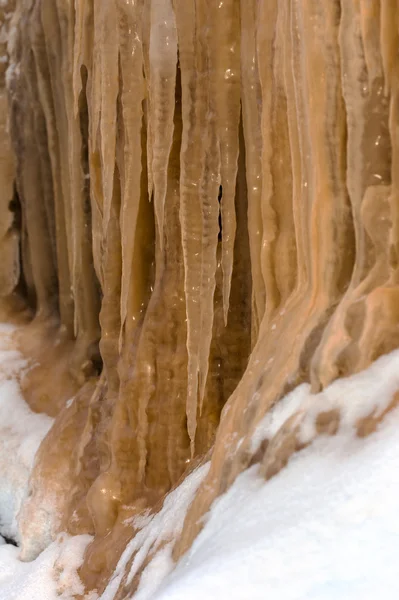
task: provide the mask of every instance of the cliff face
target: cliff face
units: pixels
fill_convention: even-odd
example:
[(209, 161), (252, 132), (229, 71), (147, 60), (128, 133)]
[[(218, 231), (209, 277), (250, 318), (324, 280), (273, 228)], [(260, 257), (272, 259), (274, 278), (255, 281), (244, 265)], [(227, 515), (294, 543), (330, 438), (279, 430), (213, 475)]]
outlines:
[[(61, 530), (96, 534), (81, 574), (89, 588), (104, 585), (125, 542), (135, 533), (124, 524), (127, 516), (158, 505), (167, 491), (207, 453), (212, 457), (211, 468), (192, 505), (174, 552), (177, 559), (191, 544), (210, 505), (252, 461), (262, 461), (264, 448), (253, 452), (250, 438), (267, 411), (289, 390), (307, 380), (317, 392), (333, 380), (361, 370), (399, 344), (398, 230), (399, 224), (399, 117), (398, 4), (389, 0), (224, 0), (216, 3), (203, 0), (16, 0), (10, 7), (8, 43), (10, 64), (7, 73), (10, 138), (7, 134), (4, 81), (0, 81), (0, 173), (3, 195), (0, 201), (0, 293), (7, 297), (16, 287), (36, 314), (21, 343), (26, 345), (33, 336), (43, 341), (37, 375), (43, 390), (35, 402), (58, 419), (40, 448), (31, 482), (32, 491), (20, 518), (22, 538), (28, 540), (33, 514), (44, 501), (53, 507), (52, 535)], [(27, 540), (21, 554), (30, 559), (34, 554)], [(66, 391), (76, 393), (75, 402), (66, 404)], [(64, 383), (57, 389), (54, 368)], [(54, 356), (53, 334), (61, 347)]]

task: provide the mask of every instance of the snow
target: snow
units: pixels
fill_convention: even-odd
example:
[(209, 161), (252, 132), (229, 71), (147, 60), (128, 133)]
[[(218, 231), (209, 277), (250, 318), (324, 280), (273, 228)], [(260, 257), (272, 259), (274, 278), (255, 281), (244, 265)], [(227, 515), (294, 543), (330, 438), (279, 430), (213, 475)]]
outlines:
[[(130, 583), (142, 565), (149, 551), (157, 554), (146, 569), (142, 585), (143, 591), (136, 594), (137, 599), (144, 600), (150, 592), (155, 591), (162, 580), (174, 567), (171, 556), (173, 541), (182, 529), (185, 516), (199, 486), (209, 470), (209, 462), (192, 472), (179, 486), (166, 497), (161, 510), (155, 515), (145, 517), (139, 516), (133, 520), (133, 526), (141, 529), (126, 548), (121, 557), (114, 575), (102, 596), (100, 600), (112, 600), (124, 575), (125, 569), (131, 557), (135, 554), (131, 569), (126, 583)], [(158, 554), (156, 550), (162, 547)]]
[(399, 349), (387, 355), (383, 356), (363, 372), (343, 379), (338, 379), (318, 394), (311, 394), (309, 384), (302, 384), (288, 394), (267, 413), (253, 435), (251, 449), (253, 453), (257, 450), (264, 439), (271, 439), (288, 419), (296, 413), (303, 418), (301, 425), (301, 440), (304, 444), (315, 436), (315, 423), (317, 415), (321, 412), (325, 412), (335, 409), (339, 409), (340, 415), (340, 432), (348, 428), (348, 434), (353, 434), (353, 427), (358, 420), (366, 417), (375, 411), (375, 416), (382, 414), (391, 401), (393, 396), (399, 389)]
[(18, 549), (13, 546), (7, 545), (0, 546), (0, 600), (67, 600), (72, 599), (74, 594), (84, 593), (82, 584), (77, 574), (77, 569), (82, 563), (84, 551), (92, 538), (86, 535), (71, 537), (64, 535), (52, 544), (34, 561), (30, 563), (25, 563), (18, 560)]
[(366, 441), (340, 434), (335, 437), (322, 436), (309, 447), (293, 457), (286, 469), (266, 483), (257, 474), (256, 466), (243, 473), (228, 492), (213, 505), (208, 522), (190, 550), (156, 596), (157, 600), (204, 599), (255, 600), (268, 599), (283, 600), (376, 599), (381, 596), (386, 600), (399, 598), (399, 582), (397, 576), (397, 552), (399, 548), (399, 440), (397, 436), (399, 417), (397, 412), (387, 418), (388, 423)]
[[(18, 512), (28, 489), (28, 482), (38, 447), (53, 423), (53, 419), (46, 415), (33, 413), (22, 397), (19, 381), (31, 366), (21, 353), (14, 349), (12, 337), (16, 327), (6, 324), (0, 324), (0, 533), (19, 542), (20, 536), (18, 529)], [(84, 591), (76, 571), (82, 562), (84, 550), (92, 539), (89, 535), (70, 537), (63, 534), (33, 562), (27, 563), (18, 560), (19, 548), (6, 543), (0, 536), (0, 600), (45, 600), (68, 599)]]
[(5, 324), (0, 324), (0, 533), (20, 542), (17, 521), (17, 516), (23, 499), (27, 492), (29, 475), (32, 469), (35, 455), (42, 440), (54, 421), (46, 415), (33, 413), (25, 402), (20, 391), (19, 380), (29, 368), (28, 362), (19, 352), (12, 348), (12, 337), (15, 327)]
[(361, 439), (355, 436), (354, 425), (358, 420), (371, 414), (379, 415), (387, 408), (399, 386), (399, 352), (395, 351), (377, 361), (365, 372), (335, 382), (320, 394), (312, 396), (308, 385), (302, 385), (292, 392), (267, 415), (254, 435), (253, 449), (258, 448), (262, 440), (274, 436), (286, 420), (296, 413), (301, 417), (301, 441), (310, 441), (315, 434), (314, 424), (317, 414), (339, 407), (341, 418), (339, 430), (335, 436), (320, 435), (305, 449), (295, 454), (284, 469), (266, 483), (259, 475), (256, 465), (241, 474), (227, 493), (213, 504), (202, 531), (189, 551), (172, 572), (170, 565), (172, 548), (165, 546), (154, 558), (144, 572), (134, 600), (225, 600), (328, 600), (342, 598), (353, 600), (397, 599), (399, 595), (399, 580), (396, 574), (399, 545), (399, 436), (399, 409), (392, 410), (373, 434)]
[[(308, 385), (301, 385), (273, 408), (261, 422), (252, 439), (252, 451), (256, 450), (264, 439), (272, 439), (288, 419), (294, 416), (301, 440), (309, 445), (291, 457), (286, 467), (265, 483), (256, 464), (240, 475), (226, 494), (216, 500), (204, 520), (204, 527), (186, 555), (174, 566), (172, 558), (173, 543), (180, 533), (189, 507), (209, 468), (209, 463), (200, 466), (166, 497), (162, 509), (156, 514), (142, 513), (130, 520), (138, 533), (127, 545), (110, 582), (100, 600), (113, 600), (123, 577), (131, 582), (149, 555), (153, 557), (145, 568), (133, 600), (298, 600), (367, 600), (399, 598), (399, 580), (396, 575), (397, 552), (399, 548), (399, 408), (392, 409), (372, 434), (364, 438), (356, 437), (356, 422), (369, 415), (383, 415), (399, 388), (399, 350), (378, 360), (363, 373), (335, 382), (320, 394), (312, 395)], [(10, 328), (0, 325), (0, 515), (11, 531), (15, 524), (16, 511), (23, 495), (36, 450), (52, 421), (42, 415), (34, 415), (24, 402), (19, 390), (18, 380), (28, 366), (22, 356), (12, 349)], [(0, 600), (70, 600), (83, 591), (77, 572), (91, 536), (70, 537), (63, 534), (32, 563), (18, 561), (18, 548), (0, 542)], [(316, 435), (315, 421), (320, 412), (339, 410), (340, 423), (337, 435)], [(98, 597), (93, 592), (90, 600)]]

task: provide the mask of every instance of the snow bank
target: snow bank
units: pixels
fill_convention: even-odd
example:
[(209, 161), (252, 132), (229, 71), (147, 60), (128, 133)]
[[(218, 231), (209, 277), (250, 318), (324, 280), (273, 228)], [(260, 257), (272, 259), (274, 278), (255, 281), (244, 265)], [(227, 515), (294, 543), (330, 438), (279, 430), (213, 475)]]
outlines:
[(399, 546), (399, 443), (398, 434), (399, 417), (397, 413), (388, 417), (389, 423), (367, 440), (356, 440), (340, 435), (334, 438), (319, 438), (312, 446), (293, 457), (287, 467), (266, 484), (259, 478), (255, 466), (241, 475), (226, 495), (215, 503), (206, 526), (189, 551), (155, 597), (159, 600), (201, 599), (258, 600), (326, 600), (342, 598), (346, 600), (397, 599), (399, 595), (399, 583), (397, 575), (397, 553)]
[(11, 337), (16, 327), (0, 323), (0, 533), (19, 542), (20, 538), (16, 519), (23, 499), (27, 492), (28, 482), (37, 449), (53, 423), (53, 419), (46, 415), (33, 413), (23, 399), (18, 382), (29, 367), (27, 362), (19, 352), (13, 349)]
[[(301, 435), (304, 440), (313, 439), (315, 418), (319, 412), (339, 407), (341, 414), (340, 428), (335, 436), (318, 436), (310, 446), (291, 457), (288, 466), (267, 482), (259, 476), (256, 465), (242, 474), (226, 494), (214, 503), (203, 529), (191, 548), (174, 570), (170, 572), (170, 553), (164, 549), (158, 553), (144, 572), (135, 600), (228, 600), (328, 600), (342, 598), (346, 600), (399, 599), (399, 580), (397, 576), (397, 552), (399, 548), (399, 409), (393, 410), (370, 436), (362, 439), (356, 437), (354, 427), (359, 418), (384, 413), (399, 387), (399, 351), (379, 359), (366, 372), (335, 382), (321, 394), (311, 395), (308, 386), (301, 386), (294, 391), (267, 416), (254, 436), (254, 449), (265, 439), (274, 436), (286, 420), (297, 411), (303, 412)], [(165, 572), (171, 573), (160, 584), (160, 579)]]
[(78, 567), (82, 564), (84, 551), (92, 538), (86, 535), (71, 537), (62, 534), (57, 541), (52, 544), (34, 561), (30, 563), (26, 563), (18, 561), (18, 549), (13, 546), (5, 545), (0, 545), (0, 600), (71, 600), (75, 594), (83, 594), (84, 590), (81, 582), (77, 574)]

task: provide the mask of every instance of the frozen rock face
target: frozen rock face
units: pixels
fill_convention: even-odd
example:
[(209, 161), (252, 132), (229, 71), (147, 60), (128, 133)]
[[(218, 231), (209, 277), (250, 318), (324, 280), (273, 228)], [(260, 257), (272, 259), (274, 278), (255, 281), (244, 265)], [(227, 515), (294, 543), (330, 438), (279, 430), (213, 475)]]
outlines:
[[(293, 387), (307, 380), (315, 393), (342, 375), (354, 374), (399, 345), (398, 231), (399, 221), (399, 74), (398, 49), (399, 6), (387, 0), (225, 0), (216, 3), (203, 0), (17, 0), (8, 43), (11, 63), (7, 72), (10, 127), (16, 166), (16, 190), (21, 208), (21, 276), (16, 266), (16, 244), (3, 261), (9, 289), (18, 283), (40, 320), (58, 317), (62, 335), (72, 343), (68, 371), (81, 388), (81, 409), (60, 414), (47, 441), (52, 452), (41, 451), (33, 476), (29, 513), (43, 502), (43, 490), (59, 490), (60, 528), (97, 534), (82, 571), (88, 586), (101, 588), (131, 531), (126, 532), (124, 517), (154, 506), (196, 460), (210, 452), (212, 465), (187, 515), (183, 532), (175, 547), (175, 559), (190, 546), (211, 503), (254, 460), (251, 437), (268, 410)], [(10, 229), (8, 207), (1, 204), (0, 245)], [(62, 485), (54, 484), (59, 459), (66, 477)]]

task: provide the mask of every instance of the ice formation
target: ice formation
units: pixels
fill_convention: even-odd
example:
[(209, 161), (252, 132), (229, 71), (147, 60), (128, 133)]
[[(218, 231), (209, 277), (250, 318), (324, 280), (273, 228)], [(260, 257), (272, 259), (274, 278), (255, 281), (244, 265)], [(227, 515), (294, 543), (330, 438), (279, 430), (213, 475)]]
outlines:
[[(51, 499), (62, 532), (95, 535), (80, 572), (87, 590), (104, 590), (128, 541), (134, 537), (133, 516), (158, 509), (166, 493), (203, 461), (210, 460), (209, 471), (198, 489), (173, 548), (174, 561), (190, 548), (213, 501), (250, 465), (260, 461), (265, 478), (283, 466), (290, 452), (304, 443), (293, 434), (256, 447), (252, 439), (271, 408), (299, 384), (309, 383), (314, 394), (338, 379), (359, 372), (399, 346), (399, 127), (399, 4), (394, 0), (1, 0), (0, 5), (0, 256), (0, 291), (8, 312), (24, 322), (18, 343), (37, 364), (24, 379), (23, 390), (30, 406), (56, 419), (39, 449), (30, 482), (32, 492), (20, 525), (22, 539), (30, 540), (29, 525), (40, 505)], [(319, 430), (335, 431), (339, 418), (337, 409), (325, 410)], [(358, 433), (372, 431), (373, 414)]]

